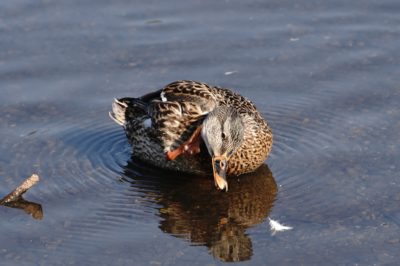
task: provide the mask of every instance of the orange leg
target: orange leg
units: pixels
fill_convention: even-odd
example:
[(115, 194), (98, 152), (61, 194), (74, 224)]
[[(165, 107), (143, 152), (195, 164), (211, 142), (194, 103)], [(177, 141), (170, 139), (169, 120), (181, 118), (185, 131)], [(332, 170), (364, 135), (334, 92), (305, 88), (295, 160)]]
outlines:
[(167, 151), (166, 156), (167, 160), (174, 160), (179, 156), (182, 154), (187, 154), (191, 155), (196, 154), (200, 152), (201, 136), (201, 131), (202, 127), (200, 125), (194, 132), (190, 138), (180, 146), (176, 149), (172, 151)]
[(184, 152), (184, 146), (182, 145), (176, 149), (175, 150), (166, 152), (166, 159), (169, 160), (174, 160), (180, 155)]

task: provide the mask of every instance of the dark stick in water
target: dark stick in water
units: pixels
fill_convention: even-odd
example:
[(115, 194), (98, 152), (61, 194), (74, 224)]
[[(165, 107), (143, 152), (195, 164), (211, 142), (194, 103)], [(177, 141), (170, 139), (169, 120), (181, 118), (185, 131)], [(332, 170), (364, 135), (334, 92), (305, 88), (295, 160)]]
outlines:
[(14, 190), (2, 199), (0, 200), (0, 204), (3, 205), (19, 199), (22, 195), (23, 194), (33, 186), (37, 184), (38, 183), (40, 179), (38, 175), (34, 174), (28, 178), (22, 183)]

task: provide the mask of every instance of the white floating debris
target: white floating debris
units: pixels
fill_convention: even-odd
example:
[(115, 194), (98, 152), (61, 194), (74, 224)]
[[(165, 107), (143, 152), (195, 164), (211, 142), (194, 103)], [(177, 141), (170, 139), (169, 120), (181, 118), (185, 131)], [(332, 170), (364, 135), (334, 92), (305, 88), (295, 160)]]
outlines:
[(269, 217), (269, 222), (272, 234), (273, 235), (277, 232), (285, 231), (293, 229), (293, 227), (287, 226), (281, 224), (277, 221), (270, 218)]
[(299, 41), (299, 38), (290, 38), (291, 43), (292, 42)]
[(239, 71), (228, 71), (223, 74), (227, 75), (231, 75), (236, 73)]

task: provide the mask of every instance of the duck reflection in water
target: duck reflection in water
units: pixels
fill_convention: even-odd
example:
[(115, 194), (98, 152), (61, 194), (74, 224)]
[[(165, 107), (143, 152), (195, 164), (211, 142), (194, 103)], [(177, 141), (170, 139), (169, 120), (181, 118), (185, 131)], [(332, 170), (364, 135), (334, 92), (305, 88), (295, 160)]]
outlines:
[(243, 175), (230, 180), (229, 192), (225, 193), (213, 189), (213, 184), (209, 181), (209, 177), (188, 177), (181, 173), (160, 173), (143, 166), (143, 164), (132, 159), (125, 169), (125, 176), (135, 187), (143, 186), (159, 195), (154, 198), (156, 202), (162, 206), (159, 210), (159, 214), (162, 219), (159, 228), (164, 232), (180, 238), (187, 239), (195, 245), (203, 245), (207, 247), (212, 255), (222, 261), (231, 262), (249, 260), (253, 254), (251, 238), (246, 234), (246, 229), (261, 223), (268, 217), (277, 194), (277, 185), (268, 166), (264, 164), (253, 173)]

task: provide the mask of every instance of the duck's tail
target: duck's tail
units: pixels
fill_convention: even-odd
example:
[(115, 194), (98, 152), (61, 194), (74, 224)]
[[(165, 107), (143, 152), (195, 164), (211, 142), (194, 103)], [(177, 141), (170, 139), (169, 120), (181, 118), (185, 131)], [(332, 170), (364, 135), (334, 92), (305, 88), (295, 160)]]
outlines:
[(116, 122), (118, 124), (122, 126), (124, 126), (125, 122), (126, 122), (126, 118), (125, 113), (126, 115), (126, 109), (128, 108), (128, 104), (121, 99), (114, 99), (114, 101), (112, 104), (112, 111), (109, 112), (109, 114), (110, 118)]
[(114, 101), (112, 104), (112, 110), (109, 114), (110, 118), (116, 122), (118, 124), (124, 127), (129, 117), (133, 115), (135, 108), (136, 110), (138, 109), (142, 111), (146, 112), (147, 108), (147, 103), (137, 98), (123, 98), (119, 99), (114, 99)]

